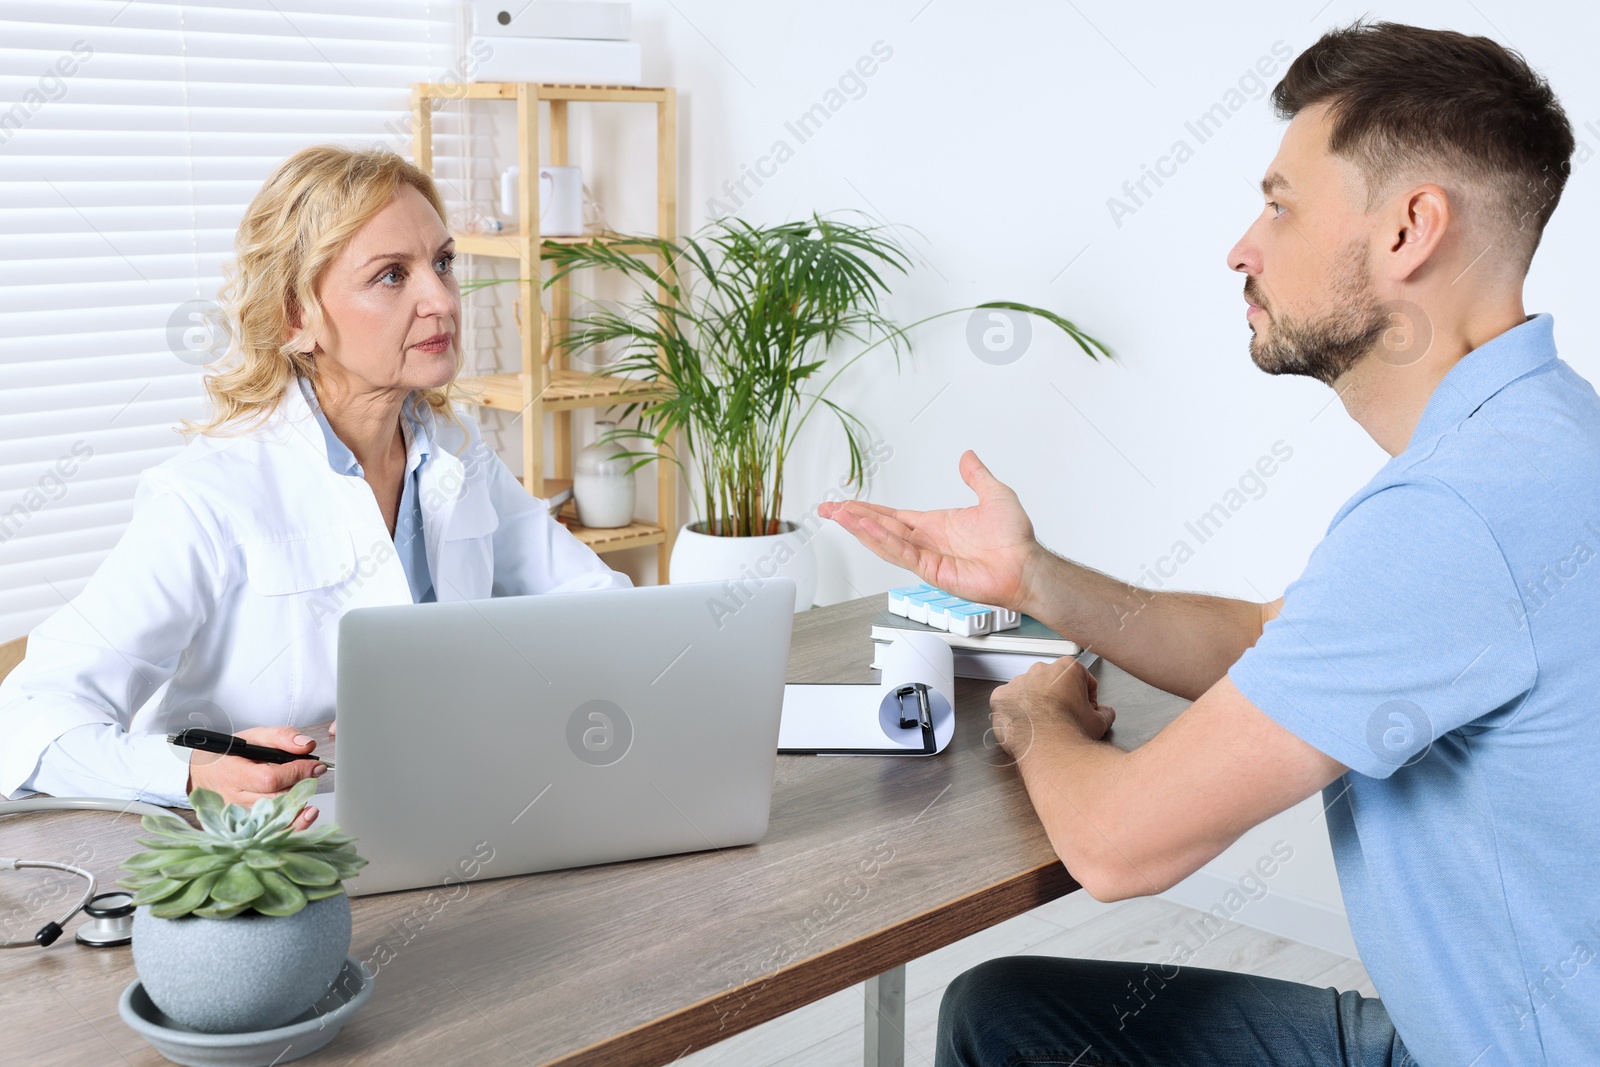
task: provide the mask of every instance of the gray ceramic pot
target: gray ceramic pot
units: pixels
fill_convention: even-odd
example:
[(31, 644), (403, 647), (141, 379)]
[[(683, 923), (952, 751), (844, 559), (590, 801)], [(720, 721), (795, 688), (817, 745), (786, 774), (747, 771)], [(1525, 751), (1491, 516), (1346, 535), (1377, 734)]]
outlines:
[(344, 893), (310, 903), (293, 916), (271, 917), (248, 910), (226, 920), (187, 916), (170, 920), (149, 915), (149, 906), (139, 906), (134, 915), (132, 949), (138, 977), (151, 1001), (172, 1020), (206, 1033), (246, 1033), (284, 1025), (309, 1008), (331, 988), (350, 949), (352, 930), (350, 900)]

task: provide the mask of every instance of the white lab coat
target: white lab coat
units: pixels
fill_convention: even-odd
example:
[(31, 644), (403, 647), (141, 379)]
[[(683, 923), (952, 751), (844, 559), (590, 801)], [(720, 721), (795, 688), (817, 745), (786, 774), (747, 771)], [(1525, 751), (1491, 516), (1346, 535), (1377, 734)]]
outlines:
[[(333, 472), (322, 432), (297, 384), (291, 381), (276, 411), (259, 428), (235, 437), (195, 437), (180, 454), (141, 474), (130, 526), (79, 595), (32, 631), (25, 659), (0, 685), (0, 795), (10, 795), (28, 780), (53, 740), (82, 724), (114, 724), (121, 749), (100, 759), (77, 745), (75, 761), (102, 765), (63, 767), (54, 780), (95, 784), (88, 794), (184, 805), (189, 753), (166, 744), (164, 734), (192, 725), (232, 732), (256, 726), (313, 724), (334, 718), (338, 620), (353, 607), (412, 603), (412, 592), (375, 498), (365, 480)], [(462, 414), (468, 435), (418, 405), (433, 447), (418, 472), (427, 562), (438, 602), (629, 586), (628, 576), (612, 570), (548, 514), (487, 445), (472, 417)]]

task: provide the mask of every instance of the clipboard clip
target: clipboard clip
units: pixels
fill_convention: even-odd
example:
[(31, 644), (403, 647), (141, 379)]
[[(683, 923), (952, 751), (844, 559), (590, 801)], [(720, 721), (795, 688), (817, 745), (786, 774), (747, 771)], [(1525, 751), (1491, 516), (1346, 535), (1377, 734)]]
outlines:
[[(932, 711), (928, 695), (929, 687), (924, 683), (916, 682), (901, 686), (895, 691), (899, 709), (899, 724), (902, 730), (920, 726), (925, 730), (932, 730)], [(917, 705), (914, 714), (908, 715), (906, 705), (907, 698), (916, 695)]]
[[(895, 691), (898, 708), (899, 726), (903, 729), (920, 727), (923, 744), (920, 754), (936, 754), (937, 746), (932, 715), (932, 709), (929, 697), (930, 687), (921, 681), (899, 686)], [(917, 699), (914, 709), (908, 715), (907, 700), (913, 696)]]

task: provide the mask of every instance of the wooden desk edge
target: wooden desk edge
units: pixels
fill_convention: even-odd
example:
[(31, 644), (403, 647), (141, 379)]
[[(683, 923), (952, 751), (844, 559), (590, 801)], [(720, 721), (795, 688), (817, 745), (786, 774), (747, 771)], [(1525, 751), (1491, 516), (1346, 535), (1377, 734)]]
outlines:
[(1081, 887), (1058, 861), (1052, 861), (844, 944), (827, 953), (811, 957), (669, 1015), (650, 1021), (548, 1063), (545, 1067), (591, 1067), (603, 1064), (667, 1064), (689, 1053), (707, 1047), (1061, 897)]

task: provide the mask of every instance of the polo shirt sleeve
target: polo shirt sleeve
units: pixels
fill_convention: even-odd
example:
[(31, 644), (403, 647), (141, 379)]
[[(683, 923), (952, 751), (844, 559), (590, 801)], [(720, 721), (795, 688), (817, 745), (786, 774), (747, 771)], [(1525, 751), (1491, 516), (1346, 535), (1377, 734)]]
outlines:
[(1286, 589), (1282, 611), (1227, 673), (1237, 689), (1268, 716), (1322, 752), (1361, 774), (1380, 779), (1424, 757), (1434, 740), (1469, 723), (1486, 728), (1505, 722), (1535, 683), (1536, 662), (1521, 597), (1497, 541), (1483, 519), (1443, 482), (1424, 480), (1385, 487), (1355, 504), (1314, 550), (1304, 573)]

